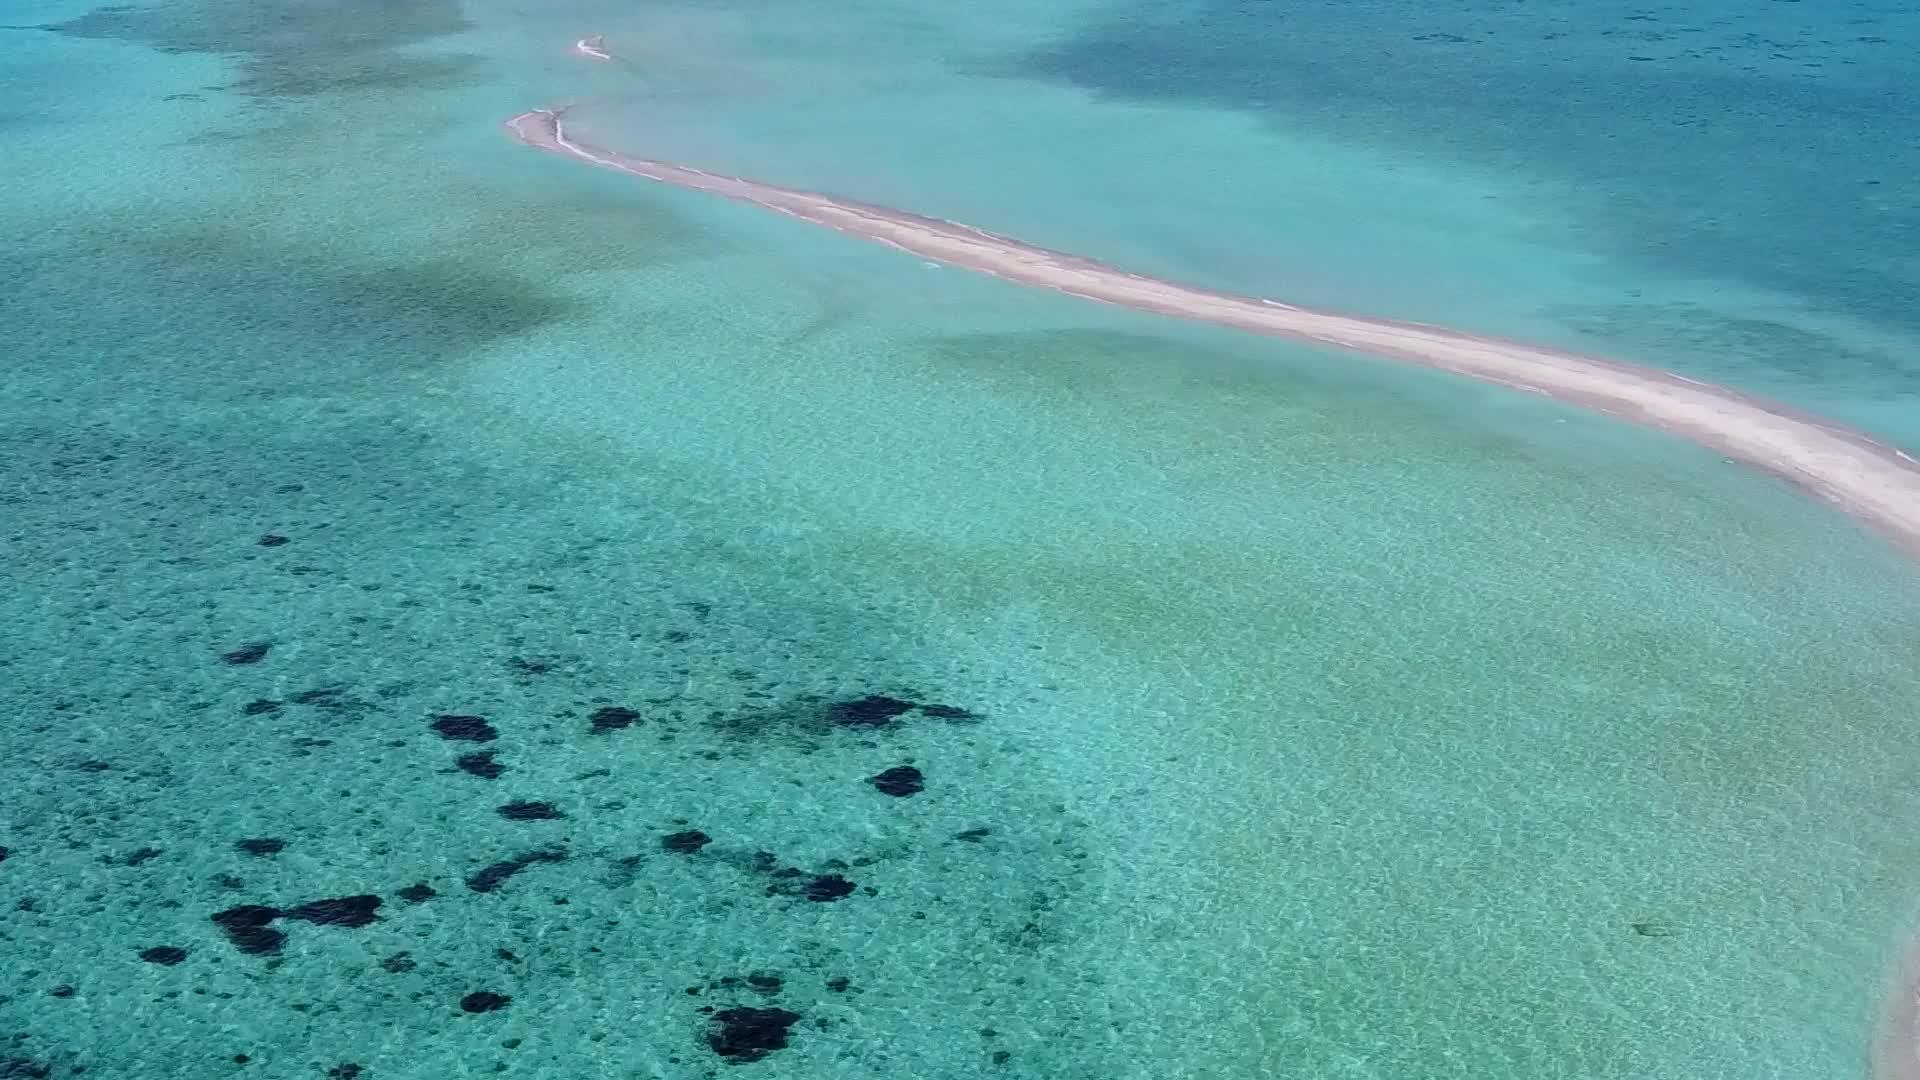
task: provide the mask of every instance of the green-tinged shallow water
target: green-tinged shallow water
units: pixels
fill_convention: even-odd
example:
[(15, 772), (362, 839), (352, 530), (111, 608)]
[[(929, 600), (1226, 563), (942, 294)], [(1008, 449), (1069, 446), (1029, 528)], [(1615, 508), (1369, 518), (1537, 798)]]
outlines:
[[(0, 1077), (669, 1078), (1857, 1078), (1920, 887), (1920, 575), (1888, 545), (1817, 503), (1692, 447), (1533, 399), (1434, 375), (1040, 295), (789, 221), (535, 153), (499, 131), (505, 115), (565, 99), (607, 144), (955, 218), (1184, 280), (1581, 346), (1756, 387), (1908, 439), (1913, 331), (1849, 264), (1897, 285), (1904, 263), (1867, 241), (1790, 275), (1736, 257), (1749, 231), (1794, 253), (1761, 216), (1695, 227), (1729, 244), (1720, 260), (1651, 258), (1637, 229), (1683, 221), (1694, 164), (1615, 169), (1596, 192), (1576, 141), (1544, 129), (1530, 158), (1455, 115), (1450, 140), (1422, 145), (1379, 113), (1433, 89), (1410, 75), (1313, 99), (1139, 78), (1123, 30), (1159, 27), (1205, 69), (1222, 21), (1242, 17), (1277, 69), (1303, 41), (1401, 40), (1393, 5), (1296, 5), (1288, 35), (1230, 8), (654, 5), (180, 0), (119, 10), (34, 2), (0, 38), (10, 184), (0, 191), (0, 736)], [(1799, 23), (1698, 33), (1906, 40), (1896, 17), (1851, 0)], [(1607, 59), (1647, 12), (1600, 4), (1573, 40), (1588, 65)], [(1755, 139), (1744, 207), (1781, 205), (1792, 161)], [(1486, 3), (1439, 30), (1487, 53), (1487, 19), (1567, 20)], [(1892, 81), (1905, 61), (1860, 41), (1849, 79)], [(565, 49), (594, 30), (629, 62), (591, 66)], [(1906, 214), (1881, 215), (1828, 213), (1828, 236)]]

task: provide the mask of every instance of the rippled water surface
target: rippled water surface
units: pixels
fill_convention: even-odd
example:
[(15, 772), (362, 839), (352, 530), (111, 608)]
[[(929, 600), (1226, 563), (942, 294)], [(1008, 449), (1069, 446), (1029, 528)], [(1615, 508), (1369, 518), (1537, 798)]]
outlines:
[[(0, 1077), (346, 1077), (817, 1077), (1858, 1077), (1916, 896), (1920, 576), (1884, 542), (1776, 483), (1664, 438), (1494, 388), (1032, 293), (778, 218), (534, 153), (503, 136), (500, 119), (561, 101), (605, 144), (977, 224), (1180, 280), (1577, 346), (1750, 387), (1920, 445), (1914, 361), (1914, 19), (1887, 5), (1474, 3), (1452, 13), (1393, 3), (699, 4), (175, 0), (105, 9), (33, 0), (0, 33), (0, 125), (14, 182), (0, 190), (0, 839)], [(597, 30), (620, 59), (596, 66), (566, 49)]]

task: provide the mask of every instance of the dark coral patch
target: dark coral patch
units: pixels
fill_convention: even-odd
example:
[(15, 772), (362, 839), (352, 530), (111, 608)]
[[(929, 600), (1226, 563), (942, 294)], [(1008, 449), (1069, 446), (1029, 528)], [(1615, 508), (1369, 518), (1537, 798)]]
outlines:
[(460, 1002), (461, 1010), (470, 1013), (483, 1013), (496, 1011), (505, 1007), (511, 1002), (511, 997), (489, 991), (479, 991), (464, 995)]
[(257, 699), (241, 707), (243, 715), (253, 716), (277, 712), (282, 707), (280, 702), (267, 699)]
[(471, 891), (485, 893), (495, 890), (526, 868), (529, 864), (516, 858), (496, 862), (469, 876), (465, 882)]
[(886, 795), (897, 797), (907, 797), (924, 791), (924, 776), (920, 769), (910, 765), (903, 765), (890, 768), (868, 779), (875, 788)]
[(221, 659), (229, 665), (250, 665), (258, 662), (267, 656), (271, 648), (271, 642), (257, 642), (244, 645), (222, 654)]
[(707, 1035), (707, 1044), (719, 1056), (743, 1062), (758, 1060), (773, 1051), (787, 1047), (789, 1029), (801, 1019), (800, 1015), (785, 1009), (737, 1007), (718, 1012), (711, 1017), (712, 1025)]
[(276, 838), (245, 838), (235, 842), (235, 848), (245, 854), (257, 857), (269, 857), (277, 854), (286, 848), (286, 841)]
[(814, 902), (833, 902), (851, 894), (856, 887), (855, 883), (838, 874), (809, 875), (791, 866), (772, 871), (771, 876), (776, 880), (766, 888), (767, 895), (799, 896)]
[(256, 542), (258, 546), (267, 547), (275, 547), (284, 545), (289, 542), (289, 538), (284, 535), (272, 533), (261, 534)]
[(505, 819), (517, 821), (552, 820), (562, 819), (565, 815), (550, 803), (527, 801), (516, 801), (497, 807), (497, 813)]
[(465, 754), (456, 759), (456, 766), (461, 770), (471, 775), (488, 780), (496, 780), (506, 771), (506, 767), (495, 760), (497, 751), (487, 750)]
[(855, 727), (884, 727), (902, 714), (916, 707), (916, 703), (886, 696), (874, 695), (854, 700), (835, 703), (828, 707), (827, 716), (834, 725)]
[(837, 976), (828, 979), (825, 984), (828, 990), (837, 993), (844, 993), (851, 987), (851, 978), (844, 976)]
[(419, 904), (438, 895), (437, 891), (423, 882), (402, 888), (397, 894), (400, 898), (410, 904)]
[(498, 738), (498, 731), (480, 716), (453, 714), (440, 714), (432, 722), (432, 729), (444, 739), (451, 741), (489, 742)]
[(306, 921), (314, 924), (359, 928), (372, 923), (382, 902), (378, 896), (361, 895), (352, 897), (316, 900), (286, 910), (264, 905), (243, 905), (218, 912), (210, 918), (242, 952), (254, 955), (275, 955), (285, 946), (286, 934), (270, 925), (282, 918)]
[(698, 830), (687, 830), (662, 837), (662, 849), (672, 852), (684, 854), (696, 854), (711, 842), (711, 837)]
[(597, 710), (590, 716), (591, 730), (593, 734), (601, 734), (629, 727), (640, 718), (640, 713), (630, 708), (615, 706), (608, 706)]
[(377, 919), (377, 910), (382, 904), (381, 898), (374, 895), (357, 895), (348, 897), (317, 900), (302, 904), (282, 913), (285, 918), (309, 922), (318, 925), (329, 925), (357, 928), (369, 925)]
[(978, 843), (990, 834), (991, 830), (984, 827), (962, 831), (954, 835), (953, 839), (964, 842)]
[(143, 950), (138, 956), (145, 962), (167, 966), (177, 965), (187, 959), (188, 954), (186, 950), (175, 946), (159, 946)]
[(490, 865), (468, 877), (465, 882), (471, 891), (483, 893), (492, 892), (529, 866), (539, 863), (554, 863), (566, 861), (566, 852), (556, 849), (538, 849)]
[(213, 914), (213, 923), (227, 933), (227, 940), (243, 953), (254, 955), (274, 955), (286, 941), (286, 935), (273, 928), (273, 920), (280, 918), (280, 909), (253, 902)]
[(815, 876), (806, 886), (805, 895), (808, 900), (818, 902), (833, 902), (848, 895), (855, 889), (855, 883), (837, 874), (829, 874)]
[(351, 707), (358, 703), (343, 698), (347, 688), (341, 687), (321, 687), (300, 692), (291, 699), (296, 703), (324, 709), (341, 709)]
[(329, 1080), (357, 1080), (364, 1071), (363, 1066), (357, 1063), (348, 1062), (329, 1068), (326, 1074)]
[(933, 718), (959, 722), (978, 720), (978, 716), (971, 711), (960, 707), (936, 704), (925, 704), (920, 706), (920, 710), (923, 715)]

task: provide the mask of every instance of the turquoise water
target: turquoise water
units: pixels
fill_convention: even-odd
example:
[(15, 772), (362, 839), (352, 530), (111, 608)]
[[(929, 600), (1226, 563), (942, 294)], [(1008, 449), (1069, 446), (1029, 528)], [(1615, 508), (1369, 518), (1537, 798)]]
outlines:
[[(114, 9), (34, 2), (0, 41), (10, 176), (0, 195), (0, 528), (11, 586), (0, 594), (0, 948), (0, 1075), (356, 1077), (829, 1077), (1856, 1077), (1914, 904), (1920, 577), (1885, 542), (1776, 484), (1673, 441), (1491, 387), (1031, 293), (792, 222), (538, 154), (503, 137), (500, 118), (562, 99), (609, 145), (957, 218), (1180, 279), (1583, 346), (1762, 389), (1920, 445), (1911, 399), (1911, 146), (1896, 137), (1915, 30), (1869, 5), (1665, 9), (1477, 5), (1475, 16), (1413, 16), (1390, 4), (1256, 8), (1099, 5), (521, 5), (196, 1)], [(1658, 121), (1702, 108), (1749, 166), (1717, 180), (1699, 132)], [(597, 29), (627, 63), (590, 66), (564, 50)], [(1763, 64), (1739, 35), (1805, 44)]]

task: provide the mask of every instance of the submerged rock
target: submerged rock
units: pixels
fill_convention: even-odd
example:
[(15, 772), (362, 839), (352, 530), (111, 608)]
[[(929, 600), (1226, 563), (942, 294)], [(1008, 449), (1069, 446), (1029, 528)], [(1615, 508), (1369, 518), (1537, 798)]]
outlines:
[(875, 776), (868, 778), (870, 783), (882, 793), (897, 797), (907, 797), (924, 791), (924, 774), (912, 765), (903, 765), (890, 768)]
[(242, 952), (252, 955), (276, 955), (284, 944), (286, 935), (270, 925), (282, 915), (279, 909), (261, 905), (243, 905), (222, 911), (211, 916), (211, 920), (222, 929), (231, 943)]
[(309, 922), (318, 925), (332, 925), (353, 928), (368, 926), (377, 919), (377, 911), (383, 902), (380, 897), (373, 895), (358, 895), (342, 898), (332, 898), (308, 902), (282, 912), (284, 918)]
[(829, 721), (836, 725), (855, 727), (884, 727), (902, 714), (915, 708), (917, 703), (885, 696), (875, 695), (854, 700), (835, 703), (828, 707), (827, 714)]
[(711, 1018), (712, 1026), (707, 1035), (707, 1044), (717, 1055), (742, 1062), (759, 1060), (770, 1052), (787, 1047), (789, 1029), (802, 1018), (799, 1014), (779, 1008), (736, 1007), (716, 1012)]
[(142, 847), (127, 855), (120, 864), (131, 867), (137, 866), (156, 858), (163, 854), (162, 850), (154, 847)]
[(356, 703), (345, 699), (346, 687), (320, 687), (297, 693), (292, 699), (295, 703), (325, 709), (344, 709), (355, 705)]
[(512, 1001), (511, 997), (489, 991), (479, 991), (464, 995), (459, 1004), (463, 1011), (476, 1014), (496, 1011), (505, 1007)]
[(456, 766), (461, 770), (476, 777), (489, 780), (496, 780), (506, 771), (506, 767), (495, 760), (498, 751), (488, 750), (465, 754), (456, 759)]
[(466, 879), (466, 884), (471, 891), (483, 893), (492, 892), (523, 870), (534, 864), (566, 861), (568, 856), (564, 851), (556, 849), (538, 849), (489, 865)]
[(375, 921), (382, 902), (378, 896), (360, 895), (351, 897), (316, 900), (287, 909), (263, 905), (244, 905), (224, 910), (210, 917), (235, 947), (251, 955), (274, 955), (279, 953), (286, 940), (286, 934), (272, 926), (275, 921), (285, 919), (305, 921), (313, 924), (357, 928), (366, 926)]
[(593, 734), (603, 734), (628, 727), (639, 719), (641, 714), (630, 708), (618, 706), (608, 706), (597, 710), (590, 716), (591, 730)]
[(271, 648), (271, 642), (257, 642), (248, 644), (222, 654), (221, 659), (229, 665), (248, 665), (256, 663), (267, 656)]
[(176, 965), (184, 961), (188, 955), (187, 950), (174, 946), (157, 946), (142, 951), (139, 955), (140, 959), (146, 962), (166, 966)]
[(837, 874), (824, 874), (812, 878), (804, 887), (804, 895), (809, 901), (820, 902), (832, 902), (851, 894), (855, 888), (855, 883)]
[(444, 739), (451, 741), (489, 742), (498, 738), (498, 732), (483, 717), (459, 714), (440, 714), (432, 721), (431, 728)]
[(688, 830), (668, 835), (662, 839), (663, 850), (684, 854), (696, 854), (711, 842), (711, 837), (698, 830)]

